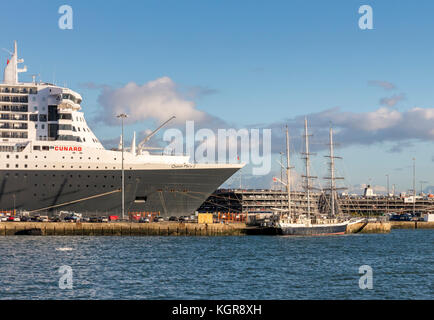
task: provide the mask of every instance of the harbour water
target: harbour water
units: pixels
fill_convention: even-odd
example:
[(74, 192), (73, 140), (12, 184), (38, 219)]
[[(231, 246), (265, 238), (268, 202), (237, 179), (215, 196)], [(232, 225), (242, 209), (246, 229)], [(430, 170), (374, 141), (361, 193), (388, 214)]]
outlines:
[[(340, 236), (314, 237), (271, 237), (263, 236), (197, 237), (96, 237), (66, 236), (54, 237), (12, 236), (0, 237), (0, 299), (434, 299), (434, 233), (430, 230), (392, 230), (391, 234), (355, 234)], [(359, 268), (363, 265), (369, 265), (373, 271), (373, 289), (359, 289)], [(59, 268), (64, 265), (71, 266), (73, 289), (59, 289)]]

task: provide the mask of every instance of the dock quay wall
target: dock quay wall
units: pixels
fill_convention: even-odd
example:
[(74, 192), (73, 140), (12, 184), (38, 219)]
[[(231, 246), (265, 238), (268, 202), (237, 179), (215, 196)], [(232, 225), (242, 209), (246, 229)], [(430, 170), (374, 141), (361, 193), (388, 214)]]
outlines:
[(389, 222), (371, 222), (367, 223), (359, 223), (353, 224), (348, 226), (347, 229), (346, 233), (348, 234), (355, 233), (389, 233), (391, 230), (391, 223)]
[(36, 235), (59, 236), (70, 236), (74, 235), (83, 236), (219, 236), (244, 235), (245, 224), (241, 223), (221, 224), (208, 224), (186, 223), (169, 222), (151, 223), (82, 223), (60, 222), (0, 222), (0, 236), (19, 235)]
[[(21, 235), (71, 236), (75, 235), (80, 236), (235, 236), (246, 235), (248, 227), (243, 223), (232, 223), (224, 224), (220, 223), (212, 224), (185, 223), (171, 222), (149, 223), (82, 223), (60, 222), (0, 222), (0, 236)], [(374, 222), (353, 224), (348, 227), (347, 233), (387, 233), (394, 229), (434, 229), (434, 222), (382, 222)]]
[(434, 229), (434, 222), (418, 221), (390, 221), (392, 229)]

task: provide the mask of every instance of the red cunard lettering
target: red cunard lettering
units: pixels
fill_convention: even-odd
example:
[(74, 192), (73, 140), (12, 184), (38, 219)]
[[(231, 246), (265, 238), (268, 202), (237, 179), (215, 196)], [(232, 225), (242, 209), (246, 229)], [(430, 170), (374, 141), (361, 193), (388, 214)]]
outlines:
[(54, 149), (56, 151), (75, 151), (80, 152), (82, 151), (82, 147), (62, 146), (58, 147), (60, 146), (55, 146)]

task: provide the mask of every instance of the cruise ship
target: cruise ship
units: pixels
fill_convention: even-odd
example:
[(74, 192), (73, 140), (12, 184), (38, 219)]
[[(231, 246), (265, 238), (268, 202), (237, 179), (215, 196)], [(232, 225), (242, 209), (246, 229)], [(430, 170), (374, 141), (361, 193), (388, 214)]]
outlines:
[[(208, 196), (244, 165), (216, 163), (215, 164), (195, 163), (186, 155), (173, 155), (153, 154), (146, 150), (136, 148), (135, 139), (128, 151), (106, 150), (87, 124), (81, 105), (82, 99), (81, 95), (73, 90), (48, 83), (36, 82), (34, 76), (32, 82), (20, 83), (18, 74), (28, 71), (26, 67), (21, 68), (17, 66), (25, 61), (17, 56), (17, 42), (4, 70), (4, 78), (0, 88), (0, 210), (27, 211), (31, 213), (45, 212), (49, 214), (63, 210), (79, 212), (90, 215), (96, 213), (122, 214), (122, 167), (124, 171), (124, 202), (125, 214), (132, 212), (157, 212), (162, 216), (177, 216), (191, 214), (206, 200)], [(125, 159), (122, 165), (122, 153)]]

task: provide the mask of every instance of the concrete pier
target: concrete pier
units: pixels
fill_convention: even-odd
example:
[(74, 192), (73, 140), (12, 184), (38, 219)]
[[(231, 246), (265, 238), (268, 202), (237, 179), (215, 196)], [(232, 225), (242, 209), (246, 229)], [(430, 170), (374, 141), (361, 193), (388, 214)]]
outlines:
[(373, 222), (365, 223), (361, 222), (363, 223), (358, 223), (350, 225), (347, 228), (347, 234), (354, 233), (389, 233), (391, 229), (391, 223), (389, 222)]
[(241, 223), (221, 224), (206, 224), (184, 223), (171, 222), (149, 223), (80, 223), (58, 222), (0, 222), (0, 236), (17, 235), (23, 235), (27, 234), (32, 235), (70, 236), (74, 235), (85, 236), (172, 236), (219, 236), (244, 235), (245, 224)]
[(390, 221), (393, 230), (394, 229), (434, 229), (434, 222), (418, 221)]
[[(177, 222), (143, 223), (81, 223), (59, 222), (0, 222), (0, 236), (17, 235), (36, 235), (59, 236), (71, 236), (75, 235), (82, 236), (233, 236), (246, 235), (247, 226), (243, 223), (215, 224), (181, 223)], [(354, 224), (348, 227), (347, 233), (389, 233), (393, 225), (389, 222), (371, 222)], [(414, 228), (414, 222), (409, 222), (406, 225), (401, 222), (397, 227)], [(418, 222), (418, 228), (427, 227), (422, 222)], [(429, 224), (434, 228), (434, 223)]]

